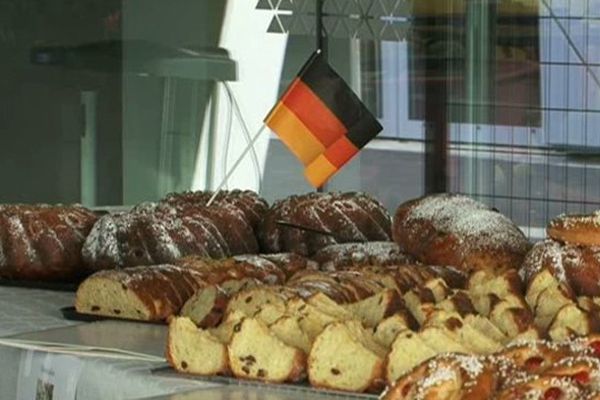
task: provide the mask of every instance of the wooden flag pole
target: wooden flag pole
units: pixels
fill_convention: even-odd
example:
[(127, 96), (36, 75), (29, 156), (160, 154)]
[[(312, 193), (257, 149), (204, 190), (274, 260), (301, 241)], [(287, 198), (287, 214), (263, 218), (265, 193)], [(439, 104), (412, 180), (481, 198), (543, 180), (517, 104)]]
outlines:
[[(322, 52), (323, 57), (327, 58), (327, 48), (326, 43), (324, 39), (323, 16), (323, 0), (316, 0), (315, 4), (316, 8), (315, 10), (316, 42), (316, 46), (317, 50)], [(324, 192), (326, 188), (326, 183), (320, 187), (316, 188), (317, 193)]]
[(218, 185), (213, 194), (205, 206), (210, 206), (222, 188), (231, 176), (235, 170), (243, 160), (244, 158), (250, 151), (253, 147), (256, 141), (265, 129), (267, 125), (263, 124), (257, 132), (252, 138), (248, 145), (239, 157), (226, 174), (219, 185)]

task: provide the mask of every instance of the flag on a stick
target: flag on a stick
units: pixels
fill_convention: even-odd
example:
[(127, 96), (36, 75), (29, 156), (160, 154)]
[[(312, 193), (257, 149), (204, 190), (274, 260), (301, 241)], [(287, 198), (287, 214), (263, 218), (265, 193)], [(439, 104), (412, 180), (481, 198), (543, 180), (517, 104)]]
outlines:
[(310, 58), (278, 102), (265, 119), (265, 124), (274, 131), (289, 149), (305, 165), (305, 177), (315, 187), (321, 187), (372, 139), (381, 131), (382, 127), (342, 78), (336, 73), (323, 57), (320, 51), (316, 51)]

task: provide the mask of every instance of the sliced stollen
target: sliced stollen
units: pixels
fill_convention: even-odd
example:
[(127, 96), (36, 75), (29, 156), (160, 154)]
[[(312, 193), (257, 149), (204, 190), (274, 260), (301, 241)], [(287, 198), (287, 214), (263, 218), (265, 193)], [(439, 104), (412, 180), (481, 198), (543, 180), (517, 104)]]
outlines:
[(543, 290), (549, 287), (560, 285), (557, 279), (548, 269), (543, 269), (534, 275), (532, 279), (529, 281), (526, 292), (525, 298), (527, 302), (532, 309), (536, 306), (537, 302), (537, 298)]
[(263, 305), (270, 304), (284, 310), (286, 307), (286, 301), (296, 295), (292, 290), (284, 286), (259, 286), (261, 287), (252, 288), (240, 291), (231, 298), (227, 305), (226, 311), (229, 312), (236, 310), (243, 312), (248, 315), (254, 315), (262, 309)]
[(352, 318), (352, 313), (348, 310), (342, 306), (337, 303), (326, 295), (322, 293), (316, 293), (308, 298), (306, 301), (309, 305), (311, 305), (320, 311), (333, 317), (340, 320), (347, 320)]
[(312, 343), (308, 335), (301, 327), (297, 319), (289, 316), (282, 316), (270, 325), (269, 328), (273, 334), (274, 334), (281, 340), (288, 345), (298, 348), (308, 354), (310, 351)]
[(96, 272), (85, 280), (78, 288), (75, 301), (76, 310), (80, 313), (107, 316), (118, 318), (152, 321), (162, 321), (179, 312), (184, 303), (191, 297), (196, 290), (206, 285), (202, 273), (195, 270), (173, 265), (160, 265), (135, 267), (121, 270), (107, 270)]
[(467, 315), (464, 319), (467, 323), (475, 328), (484, 334), (491, 339), (502, 344), (506, 343), (511, 339), (502, 332), (502, 331), (487, 318), (479, 315)]
[(230, 298), (233, 294), (243, 290), (258, 286), (261, 282), (252, 278), (226, 281), (218, 285), (213, 284), (200, 289), (186, 301), (181, 310), (180, 315), (190, 318), (196, 325), (205, 328), (217, 326), (223, 317), (226, 308)]
[(392, 344), (399, 332), (409, 329), (416, 330), (415, 324), (416, 322), (409, 313), (397, 313), (382, 320), (374, 329), (374, 339), (381, 345), (388, 349), (391, 349)]
[(372, 338), (369, 332), (357, 321), (345, 321), (330, 324), (325, 329), (316, 339), (310, 351), (308, 362), (308, 374), (311, 385), (322, 388), (355, 392), (374, 391), (381, 390), (383, 385), (385, 349), (377, 344)]
[(534, 311), (535, 317), (534, 322), (536, 326), (544, 331), (547, 331), (554, 318), (561, 308), (569, 304), (575, 304), (575, 302), (560, 285), (550, 285), (541, 291), (537, 297)]
[(438, 303), (437, 302), (436, 308), (447, 311), (452, 312), (456, 312), (463, 317), (471, 314), (473, 315), (477, 314), (477, 312), (471, 301), (467, 291), (461, 290), (455, 290), (446, 298)]
[(334, 322), (343, 321), (346, 316), (334, 316), (323, 312), (318, 308), (300, 298), (295, 298), (287, 302), (286, 314), (287, 314), (296, 318), (301, 328), (308, 336), (311, 342), (324, 330), (327, 325)]
[(439, 353), (428, 346), (426, 342), (422, 339), (418, 333), (410, 330), (405, 330), (398, 333), (392, 345), (391, 350), (387, 356), (386, 367), (386, 380), (389, 384), (393, 384), (399, 377), (403, 375), (422, 362), (434, 356)]
[(445, 328), (452, 337), (469, 349), (471, 353), (480, 354), (490, 354), (502, 349), (502, 344), (494, 339), (488, 337), (475, 326), (469, 323), (456, 312), (450, 312), (442, 310), (438, 310), (430, 315), (428, 319), (425, 323), (425, 327), (434, 326)]
[(600, 331), (600, 321), (596, 313), (587, 312), (573, 303), (564, 306), (560, 309), (552, 321), (548, 332), (550, 339), (557, 341), (566, 340), (578, 336), (584, 336), (590, 333), (594, 333)]
[(366, 327), (375, 327), (384, 319), (399, 312), (407, 311), (404, 302), (397, 291), (392, 289), (387, 289), (383, 291), (358, 302), (352, 303), (345, 306), (349, 313), (360, 320)]
[(420, 287), (422, 288), (417, 287), (407, 292), (403, 295), (403, 299), (408, 309), (420, 325), (426, 320), (429, 313), (436, 309), (435, 298), (432, 291), (426, 288)]
[(166, 356), (167, 360), (172, 367), (178, 371), (185, 373), (207, 376), (222, 374), (227, 374), (229, 370), (227, 347), (218, 337), (205, 330), (199, 329), (189, 318), (183, 317), (175, 317), (170, 320), (167, 339)]
[(295, 382), (303, 379), (306, 374), (306, 355), (302, 350), (288, 345), (281, 340), (262, 322), (254, 318), (246, 318), (241, 321), (240, 326), (233, 335), (231, 342), (228, 347), (228, 353), (230, 368), (233, 374), (239, 378), (258, 380), (269, 382)]

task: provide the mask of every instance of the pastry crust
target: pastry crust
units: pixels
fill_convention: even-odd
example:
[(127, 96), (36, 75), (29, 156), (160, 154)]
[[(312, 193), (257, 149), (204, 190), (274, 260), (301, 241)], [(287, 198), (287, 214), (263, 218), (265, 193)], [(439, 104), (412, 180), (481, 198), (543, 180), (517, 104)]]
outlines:
[(547, 233), (550, 238), (565, 243), (584, 246), (600, 246), (600, 210), (590, 214), (568, 215), (564, 214), (557, 217), (552, 220), (547, 227)]

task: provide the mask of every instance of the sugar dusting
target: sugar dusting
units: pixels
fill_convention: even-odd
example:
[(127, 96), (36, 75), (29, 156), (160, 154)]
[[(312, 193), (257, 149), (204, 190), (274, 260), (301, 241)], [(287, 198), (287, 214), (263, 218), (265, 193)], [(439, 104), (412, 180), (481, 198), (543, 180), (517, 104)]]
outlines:
[(419, 221), (431, 221), (435, 229), (441, 232), (454, 234), (460, 241), (461, 248), (478, 249), (503, 248), (507, 246), (516, 251), (525, 251), (528, 246), (528, 241), (522, 232), (504, 215), (491, 209), (485, 205), (465, 196), (444, 194), (442, 195), (435, 195), (423, 198), (420, 203), (416, 204), (408, 215), (407, 222), (415, 222), (414, 226), (420, 226)]

